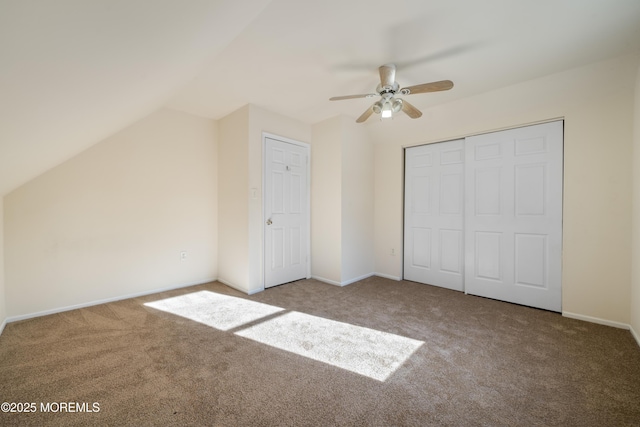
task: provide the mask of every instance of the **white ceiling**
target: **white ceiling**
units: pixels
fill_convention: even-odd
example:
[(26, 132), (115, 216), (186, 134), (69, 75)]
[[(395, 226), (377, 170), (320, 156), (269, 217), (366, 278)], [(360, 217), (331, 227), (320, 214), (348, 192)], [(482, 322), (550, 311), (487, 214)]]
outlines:
[(388, 62), (398, 63), (397, 81), (404, 86), (446, 79), (454, 80), (455, 88), (446, 93), (413, 96), (408, 99), (419, 108), (463, 97), (640, 49), (640, 0), (325, 0), (319, 1), (273, 0), (263, 13), (219, 55), (211, 61), (199, 76), (175, 95), (167, 105), (176, 109), (212, 118), (220, 118), (249, 102), (306, 122), (314, 123), (341, 113), (357, 118), (373, 101), (367, 99), (335, 102), (327, 101), (332, 96), (373, 92), (379, 80), (377, 67)]
[(377, 66), (390, 62), (398, 63), (397, 81), (403, 86), (445, 79), (453, 80), (456, 87), (447, 92), (410, 96), (411, 103), (423, 108), (626, 53), (640, 51), (640, 0), (325, 0), (319, 1), (297, 0), (40, 0), (34, 1), (0, 0), (0, 195), (12, 189), (163, 106), (217, 120), (249, 102), (311, 124), (342, 113), (357, 118), (372, 102), (366, 99), (328, 102), (330, 96), (372, 92), (378, 82)]

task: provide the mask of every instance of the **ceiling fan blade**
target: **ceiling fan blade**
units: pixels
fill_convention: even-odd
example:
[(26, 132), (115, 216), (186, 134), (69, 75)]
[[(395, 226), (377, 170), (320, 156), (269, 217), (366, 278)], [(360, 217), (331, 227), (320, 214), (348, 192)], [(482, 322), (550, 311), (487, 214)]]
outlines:
[(449, 80), (440, 81), (422, 84), (406, 87), (401, 89), (400, 92), (404, 95), (432, 92), (449, 90), (454, 86), (453, 82)]
[(389, 63), (391, 64), (386, 64), (379, 67), (379, 71), (381, 83), (382, 87), (388, 86), (393, 87), (395, 82), (395, 76), (396, 68), (395, 64)]
[(422, 116), (422, 112), (405, 100), (403, 98), (402, 107), (402, 111), (406, 114), (413, 119), (414, 119), (418, 118)]
[(356, 121), (357, 123), (361, 123), (367, 120), (373, 113), (373, 106), (370, 106)]
[(332, 97), (328, 100), (332, 101), (362, 98), (368, 98), (372, 97), (379, 96), (378, 94), (371, 93), (369, 94), (362, 94), (354, 95), (340, 96)]

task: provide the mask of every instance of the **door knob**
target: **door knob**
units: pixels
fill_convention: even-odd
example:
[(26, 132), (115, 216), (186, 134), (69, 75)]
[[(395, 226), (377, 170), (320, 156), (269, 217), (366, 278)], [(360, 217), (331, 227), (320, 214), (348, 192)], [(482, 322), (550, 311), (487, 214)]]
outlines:
[(272, 224), (272, 220), (270, 219), (268, 219), (266, 223), (267, 225), (271, 225)]

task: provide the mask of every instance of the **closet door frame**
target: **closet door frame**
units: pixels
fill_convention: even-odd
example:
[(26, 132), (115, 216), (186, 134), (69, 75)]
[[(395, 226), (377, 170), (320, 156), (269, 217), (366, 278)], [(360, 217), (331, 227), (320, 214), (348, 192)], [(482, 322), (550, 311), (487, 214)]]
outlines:
[[(466, 293), (561, 312), (562, 304), (562, 234), (563, 170), (563, 120), (555, 120), (471, 136), (462, 139), (405, 148), (403, 234), (404, 242), (403, 279), (462, 291)], [(462, 231), (464, 251), (461, 286), (456, 288), (433, 279), (434, 275), (416, 274), (412, 266), (414, 246), (413, 218), (416, 202), (410, 193), (412, 175), (410, 154), (424, 147), (435, 147), (462, 140), (464, 147), (464, 210)], [(493, 191), (483, 190), (483, 195), (478, 200), (477, 187), (483, 183), (499, 183)], [(420, 225), (425, 235), (433, 234), (433, 225), (423, 221)], [(422, 250), (423, 259), (434, 254)], [(433, 193), (427, 205), (433, 205)], [(491, 247), (498, 251), (491, 254)], [(491, 206), (498, 208), (491, 212)]]

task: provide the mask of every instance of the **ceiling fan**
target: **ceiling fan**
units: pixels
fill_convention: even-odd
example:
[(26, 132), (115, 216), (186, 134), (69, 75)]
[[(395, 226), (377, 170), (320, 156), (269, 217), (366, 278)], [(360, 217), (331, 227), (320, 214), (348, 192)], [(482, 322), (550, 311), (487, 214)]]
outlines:
[(407, 101), (396, 96), (402, 95), (404, 96), (415, 94), (449, 90), (453, 87), (453, 81), (446, 80), (422, 84), (401, 88), (395, 80), (396, 66), (391, 63), (379, 66), (380, 82), (376, 89), (376, 93), (331, 97), (330, 101), (342, 100), (360, 98), (368, 98), (380, 96), (380, 100), (376, 102), (359, 117), (356, 122), (361, 123), (367, 120), (373, 113), (380, 114), (382, 118), (390, 118), (395, 113), (402, 111), (413, 119), (421, 117), (422, 113)]

